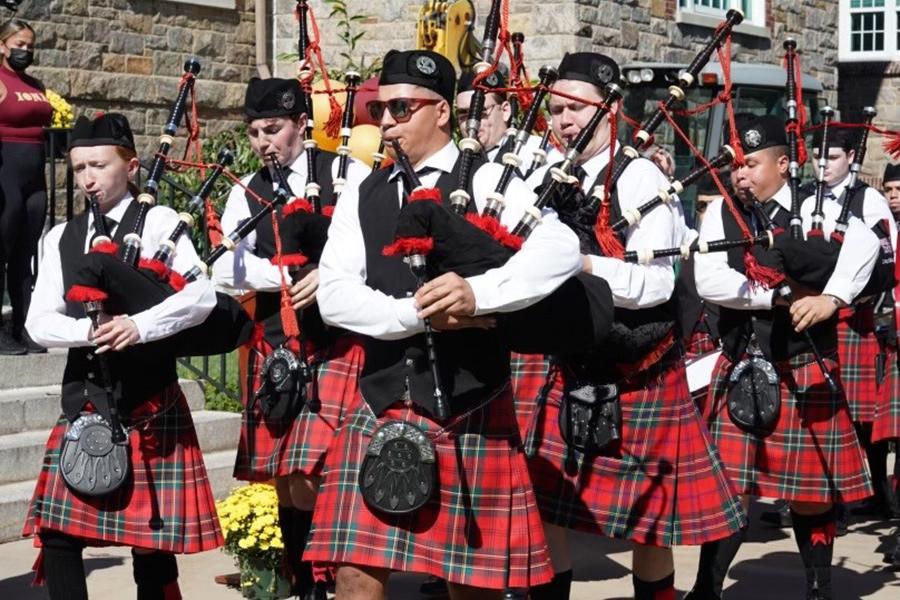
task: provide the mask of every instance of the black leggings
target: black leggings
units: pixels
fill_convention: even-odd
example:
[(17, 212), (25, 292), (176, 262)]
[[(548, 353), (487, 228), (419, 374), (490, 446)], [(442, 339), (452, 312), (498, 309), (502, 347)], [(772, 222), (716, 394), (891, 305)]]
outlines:
[(47, 207), (47, 193), (45, 177), (45, 153), (43, 144), (0, 142), (0, 301), (3, 297), (5, 280), (12, 308), (12, 322), (14, 331), (17, 335), (23, 327), (29, 304), (34, 280), (32, 261), (37, 252), (37, 244), (43, 229)]

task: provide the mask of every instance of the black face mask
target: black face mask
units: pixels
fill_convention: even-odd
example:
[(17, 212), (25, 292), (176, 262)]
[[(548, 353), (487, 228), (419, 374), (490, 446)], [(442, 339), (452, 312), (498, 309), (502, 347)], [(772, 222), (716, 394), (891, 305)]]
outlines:
[(7, 61), (10, 67), (11, 68), (16, 71), (25, 71), (33, 63), (34, 57), (34, 52), (30, 50), (26, 50), (18, 48), (11, 48)]

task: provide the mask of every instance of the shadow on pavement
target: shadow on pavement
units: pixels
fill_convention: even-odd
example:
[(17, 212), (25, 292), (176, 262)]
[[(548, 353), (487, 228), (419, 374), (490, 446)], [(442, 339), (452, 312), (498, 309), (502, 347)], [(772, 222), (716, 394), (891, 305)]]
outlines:
[[(45, 586), (32, 586), (34, 575), (31, 570), (23, 574), (0, 580), (0, 598), (20, 600), (45, 600), (48, 596)], [(121, 557), (85, 557), (84, 562), (86, 574), (90, 575), (91, 571), (120, 566), (125, 563), (125, 559)]]

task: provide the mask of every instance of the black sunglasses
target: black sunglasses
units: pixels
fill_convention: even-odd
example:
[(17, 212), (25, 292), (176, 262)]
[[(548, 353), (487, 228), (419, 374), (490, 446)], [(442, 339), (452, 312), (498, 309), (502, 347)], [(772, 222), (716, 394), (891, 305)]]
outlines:
[(374, 121), (380, 121), (386, 107), (394, 121), (405, 122), (412, 118), (412, 114), (424, 106), (441, 102), (443, 99), (421, 98), (394, 98), (387, 101), (374, 100), (367, 103), (366, 108), (369, 115)]

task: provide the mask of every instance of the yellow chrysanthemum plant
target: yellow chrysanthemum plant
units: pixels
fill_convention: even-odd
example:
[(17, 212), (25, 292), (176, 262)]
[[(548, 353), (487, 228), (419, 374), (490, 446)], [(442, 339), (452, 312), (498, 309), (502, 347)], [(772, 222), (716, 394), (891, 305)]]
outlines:
[[(266, 484), (250, 484), (236, 489), (225, 499), (216, 503), (219, 520), (225, 539), (224, 551), (234, 557), (243, 575), (251, 566), (256, 569), (265, 568), (278, 572), (281, 565), (283, 545), (278, 519), (278, 501), (274, 486)], [(241, 586), (248, 587), (257, 582), (245, 580), (243, 576)]]
[(60, 95), (56, 92), (50, 89), (46, 89), (45, 94), (53, 109), (51, 124), (51, 128), (71, 128), (74, 122), (74, 114), (72, 106)]

